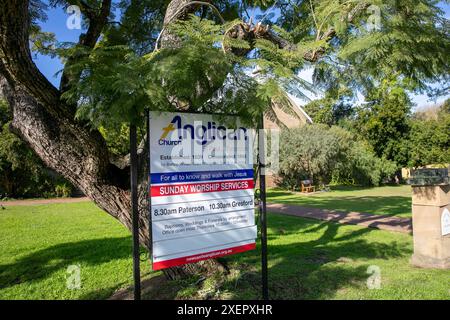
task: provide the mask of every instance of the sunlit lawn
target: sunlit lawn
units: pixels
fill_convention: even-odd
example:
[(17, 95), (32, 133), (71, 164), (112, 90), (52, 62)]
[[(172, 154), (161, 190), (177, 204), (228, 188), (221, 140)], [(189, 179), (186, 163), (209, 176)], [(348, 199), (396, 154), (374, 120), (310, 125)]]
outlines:
[[(89, 202), (83, 203), (25, 206), (13, 206), (0, 211), (0, 299), (98, 299), (107, 298), (118, 288), (132, 283), (131, 237), (128, 231), (115, 220)], [(81, 289), (67, 289), (67, 282), (75, 284), (73, 276), (76, 273), (68, 273), (67, 269), (71, 264), (80, 266)], [(149, 271), (149, 263), (142, 263), (144, 273)]]
[[(354, 226), (338, 224), (275, 214), (270, 214), (268, 219), (269, 231), (269, 258), (270, 296), (274, 299), (450, 299), (450, 270), (429, 270), (412, 267), (409, 262), (412, 251), (412, 236), (404, 234)], [(229, 296), (235, 298), (250, 298), (260, 294), (259, 252), (251, 252), (229, 258), (241, 270), (240, 275), (227, 282)], [(367, 282), (375, 270), (380, 272), (380, 289), (368, 289)], [(256, 266), (254, 272), (247, 272), (243, 266)]]
[[(269, 258), (270, 296), (275, 299), (446, 299), (450, 298), (450, 270), (424, 270), (410, 266), (409, 259), (412, 252), (412, 239), (410, 235), (305, 219), (294, 217), (269, 214)], [(0, 212), (0, 299), (106, 299), (117, 289), (129, 286), (132, 282), (131, 237), (126, 229), (91, 203), (62, 204), (10, 207)], [(232, 271), (219, 289), (211, 293), (210, 298), (232, 298), (255, 299), (260, 298), (260, 252), (256, 250), (225, 258)], [(201, 290), (205, 290), (209, 280), (202, 282), (195, 278), (183, 281), (162, 283), (148, 298), (161, 298), (176, 299), (195, 298)], [(79, 265), (81, 269), (81, 289), (67, 289), (67, 268), (71, 265)], [(369, 275), (367, 271), (370, 266), (380, 270), (381, 289), (368, 289), (366, 283)], [(142, 262), (143, 277), (147, 278), (162, 273), (151, 273), (148, 259)]]
[(375, 214), (393, 215), (403, 217), (411, 217), (411, 187), (407, 185), (401, 185), (399, 186), (387, 186), (371, 188), (345, 187), (331, 187), (331, 192), (322, 192), (309, 195), (296, 192), (292, 192), (280, 189), (271, 189), (268, 193), (268, 201), (272, 202), (298, 205), (307, 207), (311, 207), (349, 212), (350, 211), (364, 212)]

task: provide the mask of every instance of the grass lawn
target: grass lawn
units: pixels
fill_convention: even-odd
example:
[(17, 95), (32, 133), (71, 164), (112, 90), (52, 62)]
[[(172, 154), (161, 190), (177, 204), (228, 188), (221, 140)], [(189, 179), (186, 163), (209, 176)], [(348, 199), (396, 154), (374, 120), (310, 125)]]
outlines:
[[(23, 206), (12, 206), (0, 211), (0, 299), (101, 299), (109, 297), (118, 287), (126, 286), (132, 283), (131, 237), (128, 231), (114, 219), (89, 202), (81, 203)], [(71, 265), (80, 265), (81, 289), (68, 290), (66, 283), (73, 273), (68, 273), (67, 268)], [(143, 273), (148, 273), (150, 269), (148, 263), (142, 263)]]
[[(271, 298), (278, 299), (432, 299), (450, 299), (450, 270), (427, 270), (410, 267), (409, 260), (412, 250), (412, 239), (410, 235), (273, 214), (269, 214), (269, 284)], [(108, 297), (118, 288), (132, 284), (131, 237), (124, 227), (90, 203), (74, 203), (31, 206), (10, 207), (0, 211), (0, 299), (103, 299)], [(163, 283), (147, 295), (148, 298), (196, 298), (200, 292), (210, 291), (211, 298), (232, 298), (255, 299), (260, 297), (259, 250), (225, 258), (231, 267), (231, 274), (221, 281), (221, 288), (217, 290), (217, 278), (200, 282), (196, 279)], [(66, 288), (67, 267), (73, 264), (81, 265), (81, 289), (70, 290)], [(377, 266), (381, 273), (381, 289), (367, 289), (366, 282), (370, 275), (367, 271), (369, 266)], [(161, 273), (151, 273), (148, 262), (142, 261), (143, 276), (148, 278)]]
[(332, 187), (330, 192), (317, 193), (312, 195), (303, 194), (280, 189), (270, 189), (267, 196), (268, 202), (291, 204), (303, 206), (342, 211), (353, 211), (370, 213), (374, 214), (393, 215), (403, 217), (411, 217), (411, 187), (407, 185), (402, 185), (398, 186), (388, 186), (369, 188), (347, 187)]

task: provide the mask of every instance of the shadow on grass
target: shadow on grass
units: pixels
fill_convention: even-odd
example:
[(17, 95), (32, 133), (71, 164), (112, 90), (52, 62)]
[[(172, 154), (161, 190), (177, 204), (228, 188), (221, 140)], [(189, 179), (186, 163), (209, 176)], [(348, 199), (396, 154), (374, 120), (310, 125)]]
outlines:
[[(278, 226), (274, 221), (274, 215), (271, 214), (268, 252), (269, 266), (269, 291), (270, 299), (328, 299), (333, 297), (336, 292), (354, 287), (367, 290), (366, 281), (369, 276), (366, 271), (371, 262), (363, 262), (369, 259), (387, 259), (409, 255), (410, 251), (396, 242), (386, 243), (365, 240), (363, 236), (374, 231), (367, 228), (343, 232), (338, 232), (342, 225), (329, 222), (318, 223), (300, 219), (287, 225)], [(232, 294), (232, 299), (247, 299), (253, 297), (261, 298), (261, 273), (253, 267), (260, 261), (260, 251), (257, 250), (232, 259), (242, 266), (247, 266), (246, 272), (242, 267), (240, 279), (227, 282), (224, 287)], [(282, 244), (281, 237), (285, 237), (303, 234), (309, 239), (316, 233), (321, 234), (316, 239), (307, 241), (300, 240), (294, 243)]]
[[(96, 265), (108, 262), (116, 259), (129, 258), (131, 250), (131, 236), (122, 237), (86, 240), (60, 244), (37, 251), (31, 253), (10, 264), (0, 265), (0, 288), (6, 288), (22, 283), (31, 282), (48, 277), (59, 270), (67, 268), (70, 264), (81, 263), (91, 265)], [(93, 294), (88, 298), (94, 298)], [(103, 289), (107, 291), (110, 289)]]

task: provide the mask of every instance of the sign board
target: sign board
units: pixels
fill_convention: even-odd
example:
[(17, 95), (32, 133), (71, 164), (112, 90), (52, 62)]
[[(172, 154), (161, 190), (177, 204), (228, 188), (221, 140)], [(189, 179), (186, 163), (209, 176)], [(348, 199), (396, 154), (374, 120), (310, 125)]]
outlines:
[(441, 218), (441, 235), (444, 236), (450, 234), (450, 211), (446, 208), (445, 208), (442, 213)]
[(238, 117), (224, 117), (202, 114), (150, 112), (150, 181), (152, 244), (152, 268), (156, 270), (242, 252), (255, 248), (255, 241), (257, 234), (254, 213), (253, 148), (253, 131), (241, 126)]

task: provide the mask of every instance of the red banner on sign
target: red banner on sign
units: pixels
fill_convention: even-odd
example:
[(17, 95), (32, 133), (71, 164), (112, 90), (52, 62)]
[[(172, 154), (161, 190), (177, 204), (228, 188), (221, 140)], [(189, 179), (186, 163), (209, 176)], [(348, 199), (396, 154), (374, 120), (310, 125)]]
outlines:
[(231, 181), (211, 182), (200, 183), (178, 184), (172, 184), (152, 186), (149, 194), (153, 197), (164, 196), (168, 196), (189, 194), (202, 193), (228, 191), (238, 190), (253, 189), (254, 185), (253, 179), (246, 180), (237, 180)]
[(230, 248), (223, 249), (194, 255), (188, 256), (167, 260), (156, 262), (153, 263), (153, 270), (158, 270), (171, 267), (185, 264), (189, 263), (193, 263), (204, 260), (221, 257), (223, 256), (240, 253), (251, 250), (255, 250), (256, 246), (255, 242), (250, 244), (247, 244)]

